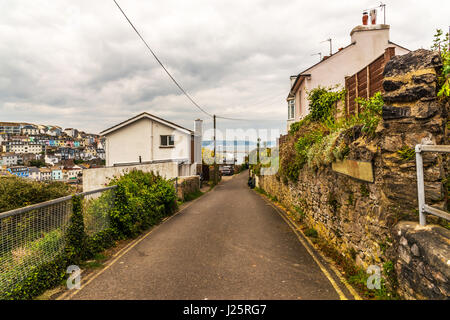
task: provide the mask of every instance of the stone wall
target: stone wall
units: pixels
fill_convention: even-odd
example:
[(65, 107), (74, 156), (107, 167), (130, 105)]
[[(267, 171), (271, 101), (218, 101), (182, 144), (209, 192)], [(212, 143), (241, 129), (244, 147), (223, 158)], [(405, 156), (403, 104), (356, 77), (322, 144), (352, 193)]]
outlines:
[(450, 297), (450, 230), (431, 225), (424, 227), (420, 227), (416, 222), (400, 222), (395, 228), (395, 241), (398, 245), (395, 250), (398, 258), (395, 264), (395, 268), (399, 284), (399, 290), (401, 295), (408, 299), (445, 299)]
[[(420, 49), (404, 56), (395, 56), (385, 66), (383, 87), (385, 91), (383, 99), (386, 104), (383, 108), (383, 121), (380, 133), (382, 137), (381, 144), (381, 164), (384, 170), (382, 188), (383, 194), (390, 203), (390, 210), (400, 212), (410, 218), (416, 218), (417, 198), (416, 174), (414, 157), (410, 160), (405, 159), (398, 150), (413, 150), (416, 144), (445, 144), (447, 115), (446, 103), (437, 100), (436, 96), (437, 70), (442, 64), (438, 53)], [(424, 153), (424, 173), (426, 197), (426, 201), (442, 208), (444, 207), (445, 193), (442, 182), (445, 177), (445, 170), (442, 154)]]
[[(374, 183), (362, 181), (333, 171), (330, 166), (314, 171), (305, 166), (301, 171), (297, 183), (284, 180), (277, 175), (258, 177), (258, 185), (281, 202), (291, 211), (302, 217), (306, 224), (316, 229), (321, 237), (325, 239), (339, 251), (364, 268), (372, 264), (381, 266), (388, 261), (395, 263), (398, 259), (398, 239), (395, 232), (395, 226), (402, 220), (418, 221), (415, 157), (414, 148), (416, 144), (446, 144), (447, 103), (436, 99), (436, 73), (441, 64), (439, 54), (421, 49), (402, 56), (396, 56), (387, 63), (383, 75), (384, 103), (382, 118), (376, 130), (376, 137), (370, 140), (361, 134), (361, 128), (354, 127), (353, 140), (349, 142), (350, 152), (347, 157), (350, 160), (365, 161), (373, 165)], [(424, 158), (425, 181), (427, 202), (442, 208), (446, 207), (446, 191), (442, 182), (446, 175), (445, 159), (441, 155), (427, 154)], [(400, 293), (406, 293), (408, 284), (403, 280), (411, 277), (398, 274)], [(293, 148), (289, 135), (280, 146), (280, 155), (284, 148)], [(429, 222), (439, 222), (437, 218), (428, 217)], [(423, 297), (434, 297), (424, 293)], [(405, 268), (396, 269), (401, 273)]]
[(273, 196), (274, 196), (292, 212), (298, 215), (308, 226), (317, 230), (321, 238), (325, 239), (341, 252), (351, 258), (359, 265), (363, 267), (382, 262), (383, 250), (386, 241), (389, 241), (390, 235), (389, 222), (384, 210), (379, 190), (376, 185), (356, 180), (347, 176), (336, 173), (329, 168), (325, 168), (317, 173), (309, 170), (301, 170), (298, 183), (284, 183), (275, 176), (260, 176), (257, 185)]
[(186, 196), (193, 193), (200, 191), (200, 177), (198, 176), (190, 176), (188, 177), (179, 177), (177, 181), (177, 195), (179, 199), (185, 199)]

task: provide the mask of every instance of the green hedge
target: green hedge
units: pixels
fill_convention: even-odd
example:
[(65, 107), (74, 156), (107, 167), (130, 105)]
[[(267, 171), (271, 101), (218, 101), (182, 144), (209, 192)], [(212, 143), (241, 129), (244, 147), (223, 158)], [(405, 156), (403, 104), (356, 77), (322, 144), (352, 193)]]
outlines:
[[(110, 185), (116, 185), (114, 205), (108, 212), (110, 227), (90, 237), (86, 234), (83, 216), (82, 196), (74, 196), (72, 200), (73, 210), (69, 226), (65, 234), (66, 244), (62, 254), (52, 261), (33, 268), (25, 279), (11, 286), (10, 290), (1, 294), (0, 299), (18, 300), (23, 299), (31, 299), (60, 284), (67, 278), (66, 269), (69, 265), (78, 264), (85, 260), (92, 258), (95, 254), (115, 245), (117, 240), (131, 238), (136, 236), (150, 227), (158, 223), (165, 217), (173, 213), (176, 209), (176, 194), (173, 185), (158, 175), (151, 173), (145, 173), (141, 171), (133, 171), (112, 181)], [(101, 197), (93, 201), (101, 202), (106, 200)]]
[(40, 182), (32, 181), (14, 176), (9, 176), (5, 177), (0, 177), (0, 212), (7, 211), (58, 198), (66, 196), (73, 192), (74, 188), (62, 182), (55, 181), (47, 182)]
[(158, 175), (151, 173), (145, 173), (141, 171), (133, 171), (125, 175), (112, 181), (110, 185), (117, 185), (115, 192), (115, 204), (110, 216), (111, 220), (111, 227), (117, 232), (120, 237), (133, 237), (149, 227), (159, 222), (165, 217), (171, 214), (176, 208), (176, 193), (172, 183), (168, 182)]

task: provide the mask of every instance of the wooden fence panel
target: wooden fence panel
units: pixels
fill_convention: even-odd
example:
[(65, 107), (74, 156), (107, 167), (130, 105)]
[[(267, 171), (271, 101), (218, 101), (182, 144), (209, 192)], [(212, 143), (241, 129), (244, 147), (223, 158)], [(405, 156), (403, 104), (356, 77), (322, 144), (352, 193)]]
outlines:
[(361, 70), (345, 79), (345, 88), (347, 92), (346, 101), (346, 106), (347, 116), (354, 115), (361, 111), (355, 100), (357, 97), (366, 98), (373, 97), (376, 92), (382, 92), (383, 72), (386, 64), (395, 54), (395, 47), (390, 47), (385, 50), (385, 53), (377, 58), (372, 62)]

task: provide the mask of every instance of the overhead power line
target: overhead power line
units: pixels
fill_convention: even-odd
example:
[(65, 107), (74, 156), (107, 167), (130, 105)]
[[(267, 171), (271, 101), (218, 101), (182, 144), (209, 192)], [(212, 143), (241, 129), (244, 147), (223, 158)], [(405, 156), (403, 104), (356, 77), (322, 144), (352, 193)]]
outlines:
[(185, 90), (175, 79), (160, 60), (147, 43), (125, 13), (117, 2), (116, 0), (113, 0), (117, 6), (128, 22), (143, 42), (160, 65), (175, 84), (188, 99), (201, 111), (207, 115), (211, 117), (213, 117), (213, 115), (204, 110), (201, 106), (196, 103), (193, 99)]

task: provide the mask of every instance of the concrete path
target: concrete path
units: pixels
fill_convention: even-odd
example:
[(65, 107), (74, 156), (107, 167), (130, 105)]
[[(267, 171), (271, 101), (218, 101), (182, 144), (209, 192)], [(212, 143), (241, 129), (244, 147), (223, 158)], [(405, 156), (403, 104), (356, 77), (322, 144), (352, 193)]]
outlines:
[(348, 298), (352, 297), (331, 271), (324, 273), (301, 243), (293, 231), (272, 206), (246, 185), (248, 172), (244, 172), (230, 180), (221, 182), (216, 188), (204, 195), (178, 214), (157, 227), (144, 239), (119, 258), (73, 295), (70, 299), (251, 299), (338, 299), (342, 297), (333, 286), (329, 278), (331, 273), (335, 281)]

